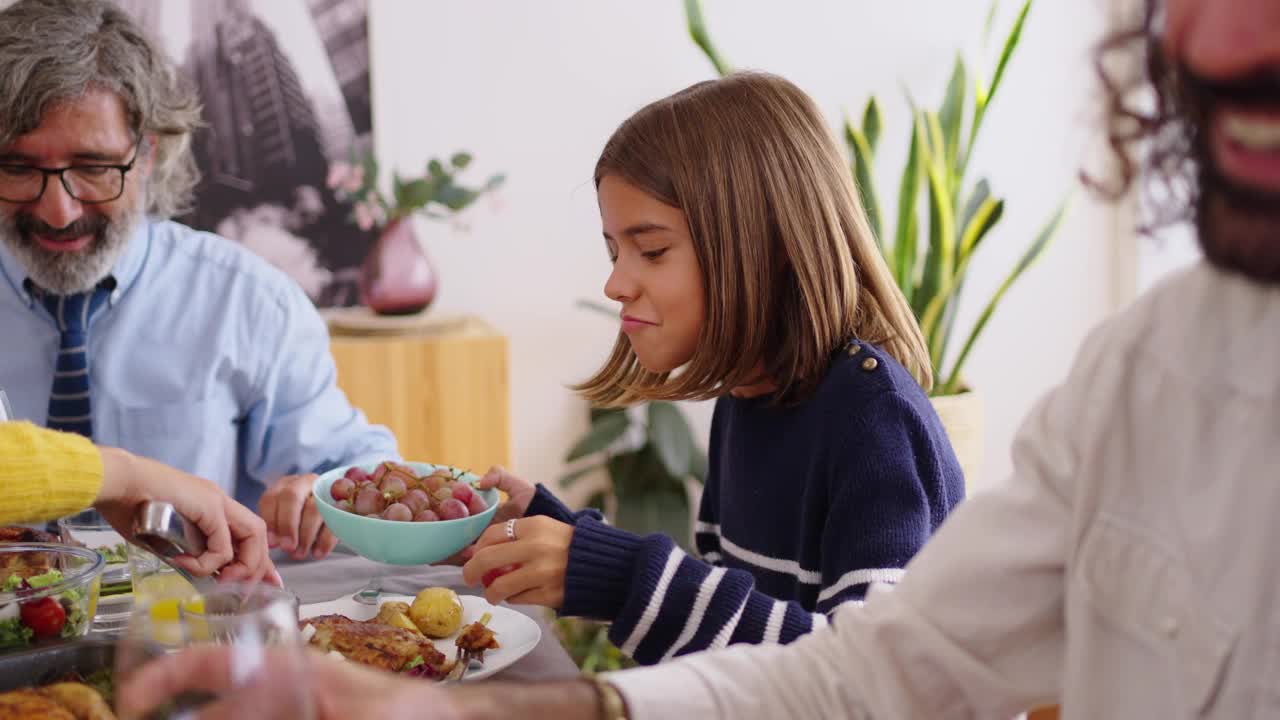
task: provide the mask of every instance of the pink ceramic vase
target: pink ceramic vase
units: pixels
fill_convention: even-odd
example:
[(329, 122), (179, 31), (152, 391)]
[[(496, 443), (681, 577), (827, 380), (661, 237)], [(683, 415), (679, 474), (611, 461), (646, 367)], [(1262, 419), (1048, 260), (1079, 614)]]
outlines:
[(359, 283), (361, 302), (380, 315), (400, 315), (417, 313), (428, 307), (436, 295), (438, 284), (437, 274), (420, 242), (410, 218), (401, 218), (392, 222), (381, 231), (362, 266)]

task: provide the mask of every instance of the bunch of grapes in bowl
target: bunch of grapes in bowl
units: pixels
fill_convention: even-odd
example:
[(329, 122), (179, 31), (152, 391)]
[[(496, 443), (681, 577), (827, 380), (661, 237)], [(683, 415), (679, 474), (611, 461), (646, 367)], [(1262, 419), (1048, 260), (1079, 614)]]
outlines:
[(362, 516), (402, 522), (429, 522), (460, 519), (483, 513), (489, 507), (484, 500), (463, 477), (460, 471), (439, 467), (421, 476), (410, 466), (390, 461), (379, 463), (371, 473), (359, 467), (351, 467), (329, 487), (329, 493), (337, 508)]

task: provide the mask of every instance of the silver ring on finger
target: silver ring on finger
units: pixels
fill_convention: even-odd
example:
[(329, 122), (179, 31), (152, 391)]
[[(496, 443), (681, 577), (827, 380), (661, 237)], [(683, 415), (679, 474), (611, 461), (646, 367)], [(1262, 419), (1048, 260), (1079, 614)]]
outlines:
[(514, 541), (517, 539), (516, 532), (516, 519), (510, 519), (505, 524), (505, 531), (508, 541)]

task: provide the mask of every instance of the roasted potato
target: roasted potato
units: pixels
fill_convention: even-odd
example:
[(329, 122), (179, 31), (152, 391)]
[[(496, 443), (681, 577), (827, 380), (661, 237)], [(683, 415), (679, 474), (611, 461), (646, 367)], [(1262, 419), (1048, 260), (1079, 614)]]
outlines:
[(460, 628), (462, 623), (462, 604), (456, 593), (451, 589), (440, 587), (430, 587), (418, 593), (409, 611), (409, 617), (422, 633), (429, 637), (440, 638), (450, 636)]
[(423, 634), (417, 626), (409, 617), (410, 605), (407, 603), (396, 601), (382, 603), (377, 616), (371, 622), (383, 624), (408, 630), (417, 635)]
[(383, 624), (391, 625), (393, 617), (398, 614), (408, 614), (410, 607), (408, 603), (396, 601), (389, 601), (381, 604), (378, 614), (372, 621)]

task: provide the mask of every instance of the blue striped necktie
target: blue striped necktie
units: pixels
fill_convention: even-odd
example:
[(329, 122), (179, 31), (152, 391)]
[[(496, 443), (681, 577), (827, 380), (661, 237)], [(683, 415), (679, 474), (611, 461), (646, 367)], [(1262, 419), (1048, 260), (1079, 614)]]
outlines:
[(40, 298), (57, 323), (61, 335), (50, 399), (47, 423), (48, 428), (78, 433), (91, 439), (93, 434), (91, 415), (87, 331), (91, 318), (104, 307), (110, 294), (109, 283), (104, 282), (91, 292), (63, 296), (41, 293)]

